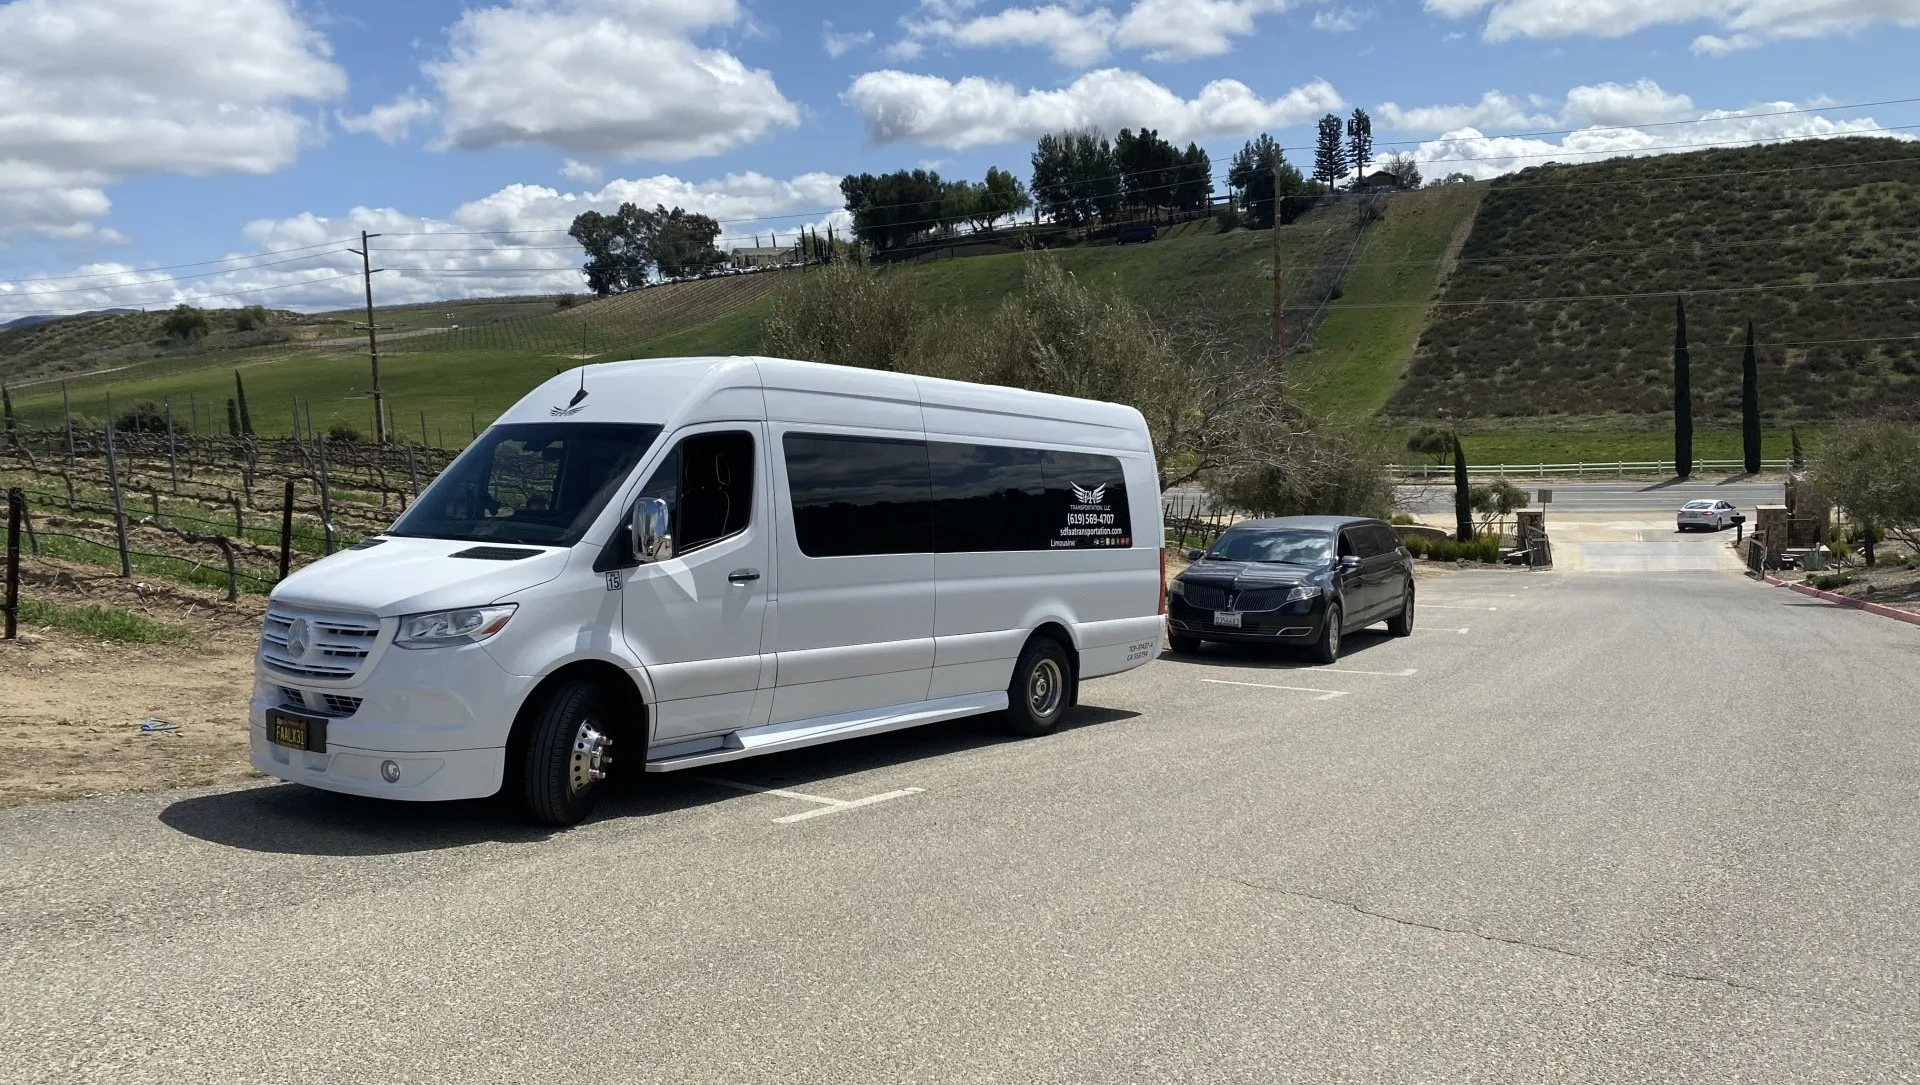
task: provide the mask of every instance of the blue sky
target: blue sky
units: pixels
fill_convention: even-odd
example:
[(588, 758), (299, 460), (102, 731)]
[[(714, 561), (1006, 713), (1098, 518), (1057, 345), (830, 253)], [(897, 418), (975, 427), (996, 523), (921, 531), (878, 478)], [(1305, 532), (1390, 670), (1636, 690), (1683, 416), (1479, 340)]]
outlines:
[(1430, 175), (1460, 169), (1483, 177), (1552, 158), (1570, 162), (1691, 144), (1880, 130), (1920, 124), (1920, 103), (1856, 106), (1914, 96), (1920, 0), (850, 0), (298, 0), (9, 0), (0, 11), (0, 321), (27, 312), (190, 301), (311, 308), (350, 304), (358, 287), (338, 240), (365, 228), (385, 233), (376, 254), (398, 269), (380, 282), (385, 300), (579, 288), (563, 229), (575, 212), (631, 199), (683, 205), (725, 220), (732, 238), (831, 222), (841, 173), (922, 165), (976, 179), (991, 164), (1024, 173), (1037, 134), (1079, 125), (1152, 127), (1209, 148), (1218, 169), (1243, 140), (1263, 130), (1299, 147), (1322, 112), (1368, 108), (1382, 149), (1413, 152)]

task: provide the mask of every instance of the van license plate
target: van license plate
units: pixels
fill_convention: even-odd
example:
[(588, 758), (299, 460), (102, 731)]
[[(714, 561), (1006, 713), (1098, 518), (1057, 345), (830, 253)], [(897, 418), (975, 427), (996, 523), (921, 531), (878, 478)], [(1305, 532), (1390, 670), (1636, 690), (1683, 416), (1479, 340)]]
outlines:
[(1242, 616), (1239, 612), (1227, 611), (1215, 611), (1213, 619), (1213, 623), (1217, 628), (1242, 628)]
[(291, 715), (277, 710), (268, 710), (264, 716), (269, 741), (276, 745), (293, 749), (314, 752), (326, 752), (325, 719)]

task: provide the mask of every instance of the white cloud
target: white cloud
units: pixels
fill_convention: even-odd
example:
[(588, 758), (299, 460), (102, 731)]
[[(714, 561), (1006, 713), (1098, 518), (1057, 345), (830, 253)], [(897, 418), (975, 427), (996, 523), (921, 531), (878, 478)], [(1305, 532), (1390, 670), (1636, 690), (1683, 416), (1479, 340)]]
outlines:
[(577, 183), (588, 184), (598, 183), (602, 177), (602, 170), (593, 164), (569, 158), (565, 159), (559, 172), (563, 178)]
[(1325, 9), (1317, 13), (1312, 21), (1312, 26), (1321, 31), (1333, 33), (1345, 33), (1355, 31), (1364, 23), (1372, 18), (1373, 14), (1371, 10), (1357, 10), (1350, 8), (1338, 8), (1336, 9)]
[(433, 103), (416, 95), (410, 90), (406, 93), (387, 103), (373, 107), (367, 113), (356, 115), (340, 114), (337, 119), (344, 130), (353, 133), (369, 133), (391, 145), (403, 139), (414, 124), (431, 116), (436, 112)]
[(1819, 37), (1857, 31), (1882, 23), (1911, 27), (1920, 26), (1920, 0), (1425, 0), (1426, 10), (1445, 17), (1461, 18), (1487, 11), (1483, 37), (1493, 43), (1517, 38), (1622, 37), (1652, 26), (1707, 21), (1733, 33), (1729, 38), (1705, 34), (1694, 42), (1694, 52), (1715, 56), (1774, 40)]
[(1694, 103), (1688, 95), (1667, 92), (1651, 79), (1643, 78), (1628, 86), (1612, 82), (1576, 87), (1568, 92), (1562, 118), (1569, 125), (1628, 126), (1681, 119), (1695, 114)]
[(698, 47), (690, 36), (698, 30), (734, 26), (742, 20), (737, 0), (513, 0), (508, 6), (467, 9), (451, 29), (449, 56), (422, 66), (443, 95), (443, 146), (472, 149), (542, 143), (572, 153), (677, 160), (720, 153), (762, 137), (771, 127), (797, 125), (799, 113), (766, 71), (750, 69), (730, 52)]
[(1698, 123), (1657, 128), (1589, 128), (1555, 139), (1487, 135), (1470, 126), (1421, 144), (1412, 152), (1426, 176), (1435, 177), (1458, 171), (1482, 179), (1553, 161), (1568, 164), (1588, 163), (1612, 157), (1657, 155), (1699, 148), (1703, 144), (1746, 145), (1858, 134), (1886, 135), (1875, 131), (1882, 126), (1871, 118), (1835, 120), (1814, 114), (1774, 115), (1797, 108), (1791, 102), (1774, 102), (1732, 111), (1708, 111)]
[(105, 192), (116, 180), (142, 173), (272, 173), (292, 163), (314, 130), (296, 103), (328, 100), (345, 92), (346, 74), (331, 61), (328, 44), (283, 0), (94, 0), (86, 5), (56, 0), (17, 0), (0, 5), (0, 241), (12, 233), (114, 241), (119, 236), (96, 225), (112, 206)]
[(1139, 0), (1124, 18), (1115, 37), (1118, 45), (1149, 50), (1149, 58), (1161, 60), (1180, 60), (1224, 54), (1233, 50), (1232, 38), (1253, 34), (1256, 15), (1284, 10), (1287, 0)]
[(1205, 85), (1196, 97), (1187, 100), (1138, 73), (1114, 68), (1084, 74), (1062, 90), (1021, 90), (1010, 83), (972, 76), (957, 81), (890, 70), (867, 73), (856, 79), (843, 97), (862, 116), (875, 143), (912, 142), (955, 150), (987, 144), (1030, 141), (1047, 132), (1089, 126), (1115, 131), (1122, 127), (1153, 127), (1169, 140), (1182, 141), (1241, 135), (1299, 124), (1344, 105), (1338, 92), (1323, 79), (1299, 87), (1269, 101), (1236, 80), (1218, 80)]
[(832, 58), (837, 59), (856, 48), (870, 44), (875, 36), (871, 30), (859, 32), (839, 32), (835, 30), (831, 21), (823, 22), (822, 39), (823, 50)]
[(1471, 105), (1439, 105), (1404, 108), (1390, 101), (1379, 106), (1380, 117), (1386, 127), (1396, 130), (1414, 132), (1437, 132), (1470, 127), (1477, 129), (1493, 128), (1544, 127), (1553, 123), (1553, 117), (1527, 113), (1525, 102), (1490, 89), (1479, 102)]
[(1119, 24), (1112, 14), (1103, 8), (1082, 11), (1054, 4), (1035, 8), (1018, 7), (958, 22), (942, 18), (908, 27), (915, 38), (935, 38), (966, 48), (1003, 48), (1013, 46), (1037, 46), (1049, 49), (1058, 63), (1081, 68), (1105, 58), (1109, 51), (1109, 45)]
[(921, 0), (920, 15), (902, 20), (908, 36), (885, 51), (892, 60), (917, 59), (928, 41), (960, 48), (1042, 47), (1050, 51), (1058, 64), (1081, 69), (1102, 61), (1116, 48), (1139, 50), (1156, 60), (1175, 61), (1230, 53), (1234, 38), (1254, 34), (1257, 15), (1285, 10), (1291, 0), (1136, 0), (1119, 16), (1109, 6), (1095, 6), (1088, 0), (1062, 0), (1037, 6), (1014, 6), (983, 14), (978, 0)]
[[(393, 304), (466, 297), (581, 291), (581, 252), (564, 234), (575, 215), (587, 210), (611, 211), (624, 202), (682, 207), (723, 221), (722, 249), (772, 232), (786, 237), (804, 227), (848, 231), (837, 176), (815, 172), (783, 180), (749, 172), (697, 183), (667, 175), (610, 181), (596, 190), (569, 192), (542, 185), (514, 184), (435, 217), (392, 209), (356, 207), (340, 215), (303, 214), (248, 223), (242, 232), (256, 251), (283, 253), (244, 260), (253, 266), (181, 278), (175, 273), (139, 269), (123, 263), (96, 263), (62, 272), (67, 278), (0, 285), (0, 320), (31, 312), (76, 311), (116, 306), (158, 308), (185, 301), (214, 306), (262, 305), (309, 310), (350, 307), (361, 299), (360, 257), (342, 251), (341, 241), (364, 230), (384, 235), (374, 242), (376, 261), (390, 269), (376, 279), (377, 302)], [(311, 246), (309, 257), (285, 251)]]

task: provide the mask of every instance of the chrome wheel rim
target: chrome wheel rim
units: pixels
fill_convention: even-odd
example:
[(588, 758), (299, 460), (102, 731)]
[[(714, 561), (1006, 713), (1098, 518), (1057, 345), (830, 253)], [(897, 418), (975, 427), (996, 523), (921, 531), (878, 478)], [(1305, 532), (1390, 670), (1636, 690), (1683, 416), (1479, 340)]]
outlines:
[(1413, 595), (1410, 591), (1404, 600), (1403, 609), (1404, 623), (1408, 628), (1412, 627), (1414, 617), (1415, 603)]
[(1330, 654), (1337, 655), (1340, 647), (1341, 639), (1341, 612), (1336, 609), (1329, 612), (1327, 640)]
[(570, 758), (568, 783), (570, 792), (577, 794), (588, 789), (606, 777), (606, 767), (610, 760), (611, 740), (597, 728), (597, 720), (589, 718), (582, 721), (574, 736)]
[(1052, 715), (1059, 709), (1064, 697), (1064, 676), (1059, 663), (1052, 659), (1043, 659), (1036, 664), (1030, 675), (1028, 687), (1028, 699), (1030, 711), (1035, 718), (1045, 718)]

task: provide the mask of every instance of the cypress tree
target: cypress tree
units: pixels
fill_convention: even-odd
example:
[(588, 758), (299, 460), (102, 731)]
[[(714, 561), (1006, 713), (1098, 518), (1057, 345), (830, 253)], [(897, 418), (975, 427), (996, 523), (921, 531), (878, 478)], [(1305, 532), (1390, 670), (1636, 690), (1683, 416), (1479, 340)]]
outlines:
[(1792, 470), (1798, 471), (1804, 468), (1806, 464), (1803, 448), (1796, 427), (1790, 427), (1790, 466)]
[(1762, 465), (1761, 426), (1759, 408), (1756, 347), (1753, 323), (1749, 320), (1743, 362), (1742, 402), (1744, 470), (1749, 475), (1758, 474)]
[(1674, 428), (1674, 443), (1676, 475), (1682, 478), (1690, 477), (1693, 466), (1693, 427), (1690, 376), (1690, 357), (1686, 329), (1684, 298), (1676, 298), (1676, 329), (1673, 366)]
[(0, 382), (0, 406), (4, 411), (4, 424), (10, 443), (15, 440), (16, 418), (10, 396), (4, 384)]
[(228, 398), (227, 403), (227, 411), (230, 436), (238, 438), (241, 434), (241, 424), (236, 402), (233, 398)]
[(254, 434), (240, 372), (235, 370), (238, 429), (235, 435), (253, 436)]
[(1467, 462), (1459, 435), (1456, 431), (1452, 436), (1452, 448), (1454, 459), (1456, 525), (1458, 540), (1463, 543), (1472, 541), (1475, 535)]

